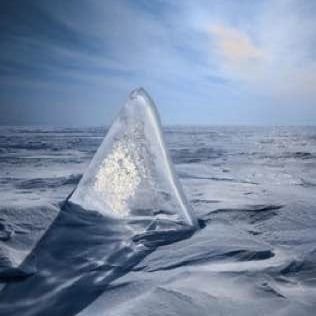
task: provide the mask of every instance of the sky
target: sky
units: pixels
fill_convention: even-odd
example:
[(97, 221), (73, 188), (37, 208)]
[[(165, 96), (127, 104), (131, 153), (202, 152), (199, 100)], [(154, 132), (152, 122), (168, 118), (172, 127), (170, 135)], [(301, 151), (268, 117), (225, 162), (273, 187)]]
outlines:
[(164, 124), (221, 125), (316, 125), (316, 1), (311, 0), (124, 0), (0, 0), (0, 125), (30, 125), (97, 126), (108, 125), (125, 102), (131, 90), (142, 85), (155, 101)]

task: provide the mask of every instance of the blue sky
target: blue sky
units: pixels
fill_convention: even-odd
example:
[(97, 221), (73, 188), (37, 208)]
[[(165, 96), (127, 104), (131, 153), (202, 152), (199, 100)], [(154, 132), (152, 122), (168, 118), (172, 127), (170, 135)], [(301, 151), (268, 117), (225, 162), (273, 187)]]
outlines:
[(0, 124), (18, 125), (22, 124), (59, 125), (108, 125), (133, 88), (142, 86), (154, 97), (164, 124), (227, 124), (316, 125), (316, 1), (292, 0), (207, 0), (174, 0), (67, 0), (35, 0), (31, 1), (1, 0), (0, 8)]

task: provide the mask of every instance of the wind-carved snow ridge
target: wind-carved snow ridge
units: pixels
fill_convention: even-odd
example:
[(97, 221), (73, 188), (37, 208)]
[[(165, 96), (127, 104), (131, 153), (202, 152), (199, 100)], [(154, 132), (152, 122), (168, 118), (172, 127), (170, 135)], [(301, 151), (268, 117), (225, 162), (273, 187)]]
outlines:
[(196, 220), (193, 215), (191, 208), (186, 199), (177, 178), (166, 146), (163, 137), (160, 120), (154, 103), (144, 89), (140, 88), (131, 92), (128, 100), (109, 130), (103, 142), (94, 157), (88, 169), (71, 197), (70, 202), (77, 204), (86, 209), (95, 210), (106, 215), (124, 217), (140, 217), (144, 218), (169, 220), (191, 226), (196, 226)]

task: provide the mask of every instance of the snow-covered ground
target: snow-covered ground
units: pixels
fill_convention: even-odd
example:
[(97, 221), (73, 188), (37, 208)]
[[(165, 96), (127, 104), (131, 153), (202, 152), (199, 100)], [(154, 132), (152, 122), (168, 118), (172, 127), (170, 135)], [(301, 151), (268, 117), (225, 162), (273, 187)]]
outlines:
[(82, 315), (271, 315), (315, 315), (316, 301), (316, 127), (177, 127), (165, 129), (166, 140), (175, 166), (187, 196), (202, 227), (193, 234), (187, 234), (167, 243), (164, 235), (159, 242), (148, 239), (145, 245), (141, 236), (135, 236), (125, 225), (124, 220), (115, 219), (77, 208), (62, 207), (62, 203), (75, 188), (106, 132), (101, 128), (70, 128), (2, 127), (0, 132), (0, 278), (3, 288), (0, 294), (0, 315)]

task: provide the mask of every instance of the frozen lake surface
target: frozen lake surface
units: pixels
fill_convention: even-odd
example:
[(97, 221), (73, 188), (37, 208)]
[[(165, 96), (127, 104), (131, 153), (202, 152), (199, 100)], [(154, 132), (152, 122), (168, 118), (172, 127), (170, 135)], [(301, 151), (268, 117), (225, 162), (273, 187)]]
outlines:
[[(0, 133), (0, 279), (2, 290), (0, 294), (0, 315), (82, 315), (268, 315), (315, 315), (316, 301), (316, 127), (174, 127), (165, 129), (166, 140), (179, 177), (196, 216), (203, 228), (190, 235), (156, 245), (149, 238), (146, 243), (138, 243), (142, 236), (134, 236), (122, 226), (122, 222), (78, 209), (61, 208), (63, 202), (76, 186), (107, 131), (102, 128), (77, 128), (1, 127)], [(128, 239), (125, 249), (118, 251), (116, 242)]]

